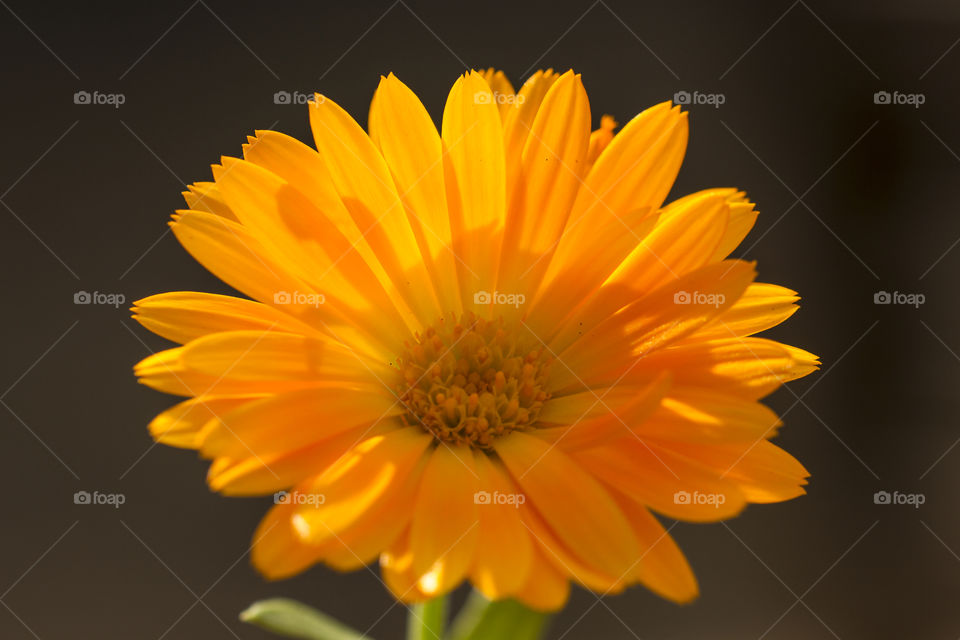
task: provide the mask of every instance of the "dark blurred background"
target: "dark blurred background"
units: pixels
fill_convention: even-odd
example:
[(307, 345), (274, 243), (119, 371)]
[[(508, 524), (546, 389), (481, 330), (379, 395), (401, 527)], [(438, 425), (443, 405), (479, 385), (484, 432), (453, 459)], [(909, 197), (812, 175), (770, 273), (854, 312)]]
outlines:
[[(957, 514), (960, 311), (957, 302), (958, 244), (960, 4), (886, 1), (839, 7), (821, 0), (722, 3), (557, 2), (294, 2), (42, 3), (2, 0), (0, 11), (4, 135), (0, 163), (0, 248), (4, 261), (0, 480), (5, 487), (0, 535), (0, 638), (267, 638), (236, 620), (238, 611), (263, 596), (286, 595), (312, 604), (379, 639), (401, 638), (405, 611), (393, 603), (372, 569), (342, 576), (320, 566), (293, 580), (270, 585), (252, 571), (246, 554), (250, 538), (270, 499), (227, 499), (208, 493), (203, 462), (190, 452), (152, 445), (145, 424), (175, 400), (135, 384), (131, 364), (167, 344), (129, 320), (128, 302), (170, 289), (228, 292), (175, 242), (165, 225), (186, 183), (209, 178), (209, 166), (223, 154), (235, 155), (254, 128), (274, 128), (309, 141), (306, 106), (274, 103), (274, 93), (323, 91), (364, 122), (378, 75), (396, 71), (438, 119), (449, 87), (464, 67), (502, 67), (518, 86), (532, 69), (549, 66), (583, 72), (595, 119), (609, 112), (621, 121), (677, 92), (722, 95), (723, 105), (691, 104), (691, 144), (673, 196), (713, 185), (746, 188), (762, 213), (741, 254), (759, 261), (761, 280), (791, 286), (804, 296), (801, 312), (770, 335), (820, 354), (824, 371), (777, 392), (768, 402), (786, 418), (779, 442), (812, 472), (809, 495), (785, 504), (752, 507), (738, 519), (715, 525), (678, 525), (673, 531), (699, 577), (703, 596), (691, 606), (677, 607), (639, 588), (601, 600), (579, 589), (551, 628), (550, 638), (793, 639), (957, 638), (960, 634), (960, 519)], [(75, 491), (124, 494), (122, 507), (74, 505)], [(874, 304), (879, 291), (925, 295), (923, 305)], [(77, 291), (124, 295), (125, 304), (73, 304)], [(874, 503), (877, 491), (923, 495), (922, 506)]]

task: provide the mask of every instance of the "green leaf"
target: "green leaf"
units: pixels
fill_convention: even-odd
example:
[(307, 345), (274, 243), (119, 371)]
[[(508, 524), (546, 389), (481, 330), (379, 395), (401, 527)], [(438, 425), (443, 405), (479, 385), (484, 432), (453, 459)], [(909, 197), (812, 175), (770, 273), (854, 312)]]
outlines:
[(423, 603), (412, 605), (409, 609), (407, 620), (407, 640), (442, 640), (446, 623), (447, 598), (442, 596)]
[(370, 640), (369, 636), (363, 635), (321, 612), (296, 601), (283, 598), (275, 598), (257, 602), (241, 613), (239, 618), (243, 621), (284, 636), (306, 640)]
[(515, 600), (508, 599), (491, 602), (477, 592), (473, 592), (452, 625), (448, 640), (499, 640), (503, 638), (514, 640), (537, 640), (541, 638), (550, 615), (532, 610)]

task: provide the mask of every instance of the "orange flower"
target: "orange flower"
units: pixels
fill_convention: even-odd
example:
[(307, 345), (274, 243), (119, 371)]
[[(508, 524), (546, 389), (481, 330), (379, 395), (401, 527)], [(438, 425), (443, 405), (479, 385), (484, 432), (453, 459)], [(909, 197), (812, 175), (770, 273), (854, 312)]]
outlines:
[(367, 133), (333, 101), (318, 94), (308, 107), (316, 150), (276, 131), (259, 131), (244, 148), (244, 159), (223, 158), (211, 181), (192, 185), (171, 227), (182, 244), (205, 267), (251, 299), (191, 292), (159, 294), (137, 302), (134, 316), (147, 328), (182, 345), (151, 356), (135, 367), (141, 383), (189, 398), (155, 418), (149, 430), (162, 443), (195, 449), (212, 461), (208, 479), (213, 490), (237, 497), (281, 492), (256, 534), (252, 561), (270, 579), (291, 576), (318, 562), (347, 571), (379, 559), (386, 583), (401, 601), (421, 601), (450, 591), (466, 578), (489, 599), (513, 597), (541, 611), (562, 607), (572, 581), (598, 592), (616, 592), (637, 582), (678, 603), (696, 597), (697, 584), (682, 554), (651, 511), (682, 521), (713, 521), (736, 516), (748, 503), (783, 501), (804, 493), (805, 469), (771, 441), (780, 420), (758, 400), (784, 382), (815, 371), (817, 359), (805, 351), (751, 335), (783, 322), (797, 309), (794, 291), (754, 281), (754, 264), (726, 258), (750, 230), (757, 214), (741, 191), (709, 188), (662, 206), (681, 164), (687, 139), (687, 115), (665, 102), (640, 113), (615, 134), (612, 117), (591, 134), (591, 111), (579, 74), (537, 72), (516, 94), (502, 72), (462, 75), (449, 93), (440, 134), (417, 97), (393, 75), (382, 79), (372, 103)]

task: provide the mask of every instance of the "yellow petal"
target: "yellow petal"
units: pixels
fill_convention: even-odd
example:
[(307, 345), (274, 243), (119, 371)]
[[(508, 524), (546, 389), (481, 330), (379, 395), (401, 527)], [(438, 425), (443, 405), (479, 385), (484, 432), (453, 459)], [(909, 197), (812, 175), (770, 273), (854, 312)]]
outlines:
[(477, 490), (477, 479), (472, 452), (469, 447), (440, 445), (434, 449), (424, 471), (411, 522), (410, 541), (413, 558), (413, 571), (418, 577), (418, 588), (429, 596), (443, 594), (459, 584), (471, 566), (478, 536), (477, 506), (474, 502), (474, 495)]
[(317, 95), (310, 105), (310, 122), (317, 149), (343, 202), (394, 285), (397, 296), (403, 299), (414, 315), (407, 317), (408, 326), (415, 331), (442, 315), (413, 232), (385, 161), (368, 136), (349, 114), (327, 97)]
[(705, 469), (648, 439), (641, 439), (635, 436), (627, 436), (604, 447), (573, 453), (575, 460), (595, 477), (639, 503), (675, 519), (698, 522), (709, 522), (729, 518), (738, 514), (746, 504), (746, 499), (733, 481), (721, 478), (723, 469)]
[[(616, 576), (626, 568), (637, 555), (636, 541), (624, 516), (603, 487), (589, 474), (565, 454), (538, 438), (516, 431), (495, 441), (494, 446), (507, 468), (530, 502), (554, 531), (557, 537), (589, 565)], [(561, 483), (556, 481), (559, 477), (565, 480)]]
[(589, 141), (590, 121), (590, 106), (580, 76), (570, 71), (560, 77), (548, 91), (534, 120), (522, 154), (521, 170), (523, 186), (513, 194), (507, 219), (497, 290), (532, 294), (549, 264), (549, 258), (563, 231), (572, 205), (585, 174), (585, 159)]
[(817, 369), (818, 363), (807, 354), (795, 356), (786, 345), (759, 338), (732, 338), (712, 340), (679, 346), (652, 354), (640, 362), (631, 375), (649, 375), (653, 371), (671, 370), (674, 374), (674, 385), (680, 386), (686, 385), (709, 388), (719, 392), (728, 393), (751, 399), (758, 399), (772, 392), (785, 382), (805, 376)]
[(583, 301), (592, 298), (599, 288), (637, 245), (637, 241), (647, 236), (657, 223), (658, 213), (647, 209), (635, 210), (598, 229), (586, 229), (571, 221), (560, 240), (555, 253), (544, 276), (541, 288), (528, 307), (526, 322), (536, 334), (548, 338), (556, 333), (564, 318), (570, 316)]
[(318, 313), (328, 315), (343, 314), (375, 335), (383, 334), (381, 327), (403, 327), (403, 321), (389, 295), (383, 290), (375, 274), (349, 241), (306, 196), (276, 175), (251, 162), (224, 157), (223, 167), (215, 172), (221, 190), (242, 223), (276, 254), (284, 256), (284, 264), (293, 268), (296, 274), (323, 298), (317, 297), (315, 305)]
[(188, 191), (181, 192), (189, 209), (212, 213), (236, 222), (237, 218), (223, 198), (214, 182), (197, 182), (188, 186)]
[(690, 339), (700, 341), (705, 340), (747, 336), (763, 331), (779, 324), (797, 312), (799, 296), (792, 290), (776, 285), (760, 283), (752, 283), (741, 298), (730, 308), (695, 333)]
[(310, 388), (280, 394), (247, 404), (219, 417), (203, 434), (201, 453), (207, 457), (221, 456), (231, 458), (266, 455), (274, 452), (293, 451), (357, 427), (372, 427), (402, 413), (404, 409), (387, 390), (369, 390), (333, 388)]
[(492, 67), (479, 72), (489, 86), (493, 94), (495, 104), (497, 104), (501, 117), (504, 118), (506, 114), (512, 106), (515, 92), (512, 84), (502, 70), (496, 70)]
[(364, 426), (352, 429), (335, 436), (295, 450), (284, 450), (254, 455), (249, 452), (237, 458), (219, 457), (213, 460), (207, 475), (207, 483), (212, 490), (230, 496), (255, 496), (273, 493), (293, 487), (306, 478), (320, 474), (346, 454), (360, 441), (383, 433), (394, 427), (392, 421), (389, 428), (383, 423), (372, 428)]
[(379, 123), (379, 147), (389, 167), (433, 282), (442, 308), (448, 312), (462, 313), (462, 307), (457, 279), (451, 276), (456, 272), (456, 257), (452, 251), (453, 240), (450, 227), (450, 218), (447, 211), (441, 139), (428, 113), (414, 93), (392, 74), (382, 79), (377, 92), (377, 100), (371, 108), (371, 117)]
[(649, 511), (636, 503), (617, 496), (617, 501), (630, 521), (641, 548), (641, 554), (633, 571), (633, 576), (658, 595), (680, 604), (689, 602), (697, 597), (699, 592), (697, 582), (687, 560), (670, 535)]
[(144, 359), (133, 368), (139, 382), (159, 391), (176, 395), (197, 397), (206, 395), (245, 396), (280, 392), (300, 388), (319, 385), (321, 381), (299, 380), (252, 380), (228, 378), (221, 375), (213, 375), (190, 369), (183, 363), (184, 346), (159, 352)]
[(231, 331), (208, 335), (198, 339), (185, 346), (181, 356), (183, 364), (196, 372), (238, 380), (286, 380), (355, 382), (377, 384), (377, 376), (386, 376), (388, 369), (386, 365), (367, 360), (331, 342), (295, 334), (270, 331)]
[(504, 154), (500, 120), (496, 105), (492, 104), (492, 94), (487, 84), (478, 73), (470, 72), (457, 80), (450, 92), (443, 112), (442, 137), (444, 148), (444, 176), (453, 240), (453, 252), (462, 259), (456, 265), (465, 308), (473, 309), (485, 316), (490, 312), (474, 304), (474, 292), (494, 289), (506, 208)]
[(279, 331), (290, 331), (306, 334), (315, 333), (312, 328), (290, 316), (264, 304), (236, 297), (196, 292), (171, 292), (152, 296), (136, 301), (133, 310), (135, 319), (148, 329), (161, 336), (182, 344), (212, 333), (235, 330), (266, 330), (275, 328)]
[(296, 534), (291, 519), (294, 511), (292, 505), (280, 504), (273, 507), (262, 520), (253, 537), (251, 559), (255, 568), (268, 579), (277, 580), (290, 577), (301, 572), (316, 562), (318, 557), (318, 550), (303, 543)]
[(611, 115), (602, 115), (600, 128), (591, 132), (589, 147), (586, 160), (588, 169), (592, 167), (602, 152), (609, 144), (612, 140), (614, 136), (614, 129), (619, 125)]
[(759, 439), (773, 437), (781, 422), (774, 412), (758, 402), (708, 389), (686, 386), (680, 386), (671, 389), (668, 395), (664, 398), (658, 411), (636, 431), (644, 437), (652, 437), (669, 440), (709, 443), (721, 443), (736, 441), (753, 443)]
[(565, 605), (569, 596), (570, 588), (569, 579), (549, 561), (544, 556), (544, 552), (538, 552), (533, 560), (525, 583), (514, 597), (533, 610), (546, 612), (557, 611)]
[(666, 198), (682, 162), (687, 140), (687, 116), (677, 108), (671, 109), (669, 103), (662, 103), (646, 110), (635, 117), (618, 133), (600, 155), (590, 171), (571, 211), (570, 220), (581, 229), (595, 229), (615, 222), (616, 218), (638, 209), (657, 210)]
[(748, 234), (755, 224), (758, 214), (753, 205), (746, 197), (745, 193), (730, 189), (733, 193), (729, 195), (727, 200), (730, 207), (730, 218), (722, 240), (718, 245), (712, 258), (713, 261), (723, 260), (731, 254)]
[(248, 230), (238, 223), (214, 214), (197, 211), (180, 211), (171, 224), (174, 234), (187, 251), (208, 270), (232, 287), (261, 302), (272, 304), (277, 292), (294, 289), (306, 292), (314, 292), (307, 284), (294, 275)]
[(682, 198), (664, 209), (655, 227), (610, 278), (610, 282), (621, 283), (639, 292), (648, 291), (668, 281), (682, 276), (708, 263), (724, 234), (729, 216), (729, 206), (722, 195), (709, 193), (704, 195), (696, 194)]
[(528, 530), (524, 527), (518, 511), (518, 500), (526, 500), (500, 463), (483, 452), (474, 451), (475, 469), (479, 477), (477, 487), (482, 497), (490, 496), (490, 500), (482, 499), (477, 506), (478, 528), (478, 540), (470, 573), (472, 584), (491, 601), (515, 594), (526, 583), (529, 569), (533, 559), (533, 547)]
[(527, 79), (517, 94), (513, 104), (503, 110), (503, 131), (506, 178), (505, 182), (507, 198), (511, 199), (522, 183), (521, 174), (521, 166), (523, 151), (541, 105), (548, 91), (560, 76), (551, 69), (545, 71), (539, 70)]
[(409, 529), (395, 540), (394, 544), (381, 555), (380, 560), (381, 570), (384, 582), (390, 591), (398, 601), (408, 603), (424, 602), (432, 597), (423, 593), (418, 587), (418, 577), (413, 570), (413, 554), (409, 540)]
[(184, 401), (161, 413), (152, 420), (148, 427), (151, 434), (157, 442), (182, 448), (197, 449), (200, 445), (199, 434), (207, 423), (247, 403), (262, 397), (262, 395), (234, 396), (204, 396)]
[(376, 508), (368, 510), (335, 536), (322, 544), (322, 561), (341, 571), (354, 570), (372, 562), (395, 542), (408, 527), (413, 513), (423, 468), (426, 460), (422, 459), (413, 472), (409, 473), (401, 482), (401, 488), (390, 494), (390, 499), (379, 503)]
[(726, 261), (707, 266), (666, 284), (601, 323), (559, 355), (565, 366), (551, 368), (551, 379), (558, 389), (613, 382), (623, 373), (633, 368), (636, 361), (689, 335), (731, 306), (743, 293), (755, 276), (753, 264), (737, 261)]
[(755, 442), (727, 443), (722, 445), (672, 442), (663, 446), (670, 446), (671, 451), (705, 469), (715, 470), (727, 480), (737, 484), (748, 501), (766, 503), (788, 500), (803, 494), (808, 472), (793, 456), (766, 440)]
[(600, 416), (590, 419), (578, 419), (565, 426), (538, 429), (533, 434), (566, 451), (575, 451), (598, 446), (634, 431), (641, 431), (649, 418), (659, 408), (664, 397), (670, 388), (671, 378), (670, 373), (664, 372), (645, 387), (631, 387), (631, 399), (621, 405), (611, 405), (608, 397), (598, 393), (595, 402), (605, 409)]
[(369, 438), (358, 444), (317, 477), (307, 481), (302, 487), (306, 493), (324, 496), (322, 504), (304, 506), (298, 509), (295, 521), (300, 537), (317, 545), (337, 536), (354, 524), (369, 511), (377, 511), (404, 490), (405, 483), (414, 472), (432, 440), (430, 436), (417, 427), (406, 427)]

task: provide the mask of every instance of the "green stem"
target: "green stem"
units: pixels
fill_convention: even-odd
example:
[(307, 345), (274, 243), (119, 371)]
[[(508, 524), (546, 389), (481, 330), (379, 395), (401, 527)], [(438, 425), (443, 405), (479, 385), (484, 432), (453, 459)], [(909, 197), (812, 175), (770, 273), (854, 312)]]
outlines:
[(441, 596), (423, 603), (416, 604), (410, 607), (407, 622), (407, 640), (442, 640), (445, 632), (447, 605), (447, 596)]
[(499, 640), (507, 637), (513, 640), (537, 640), (541, 638), (550, 617), (548, 614), (532, 610), (515, 600), (507, 599), (490, 602), (479, 593), (473, 592), (452, 625), (448, 640)]
[(476, 590), (470, 592), (468, 598), (452, 623), (449, 634), (449, 640), (466, 640), (477, 627), (480, 623), (492, 603)]

